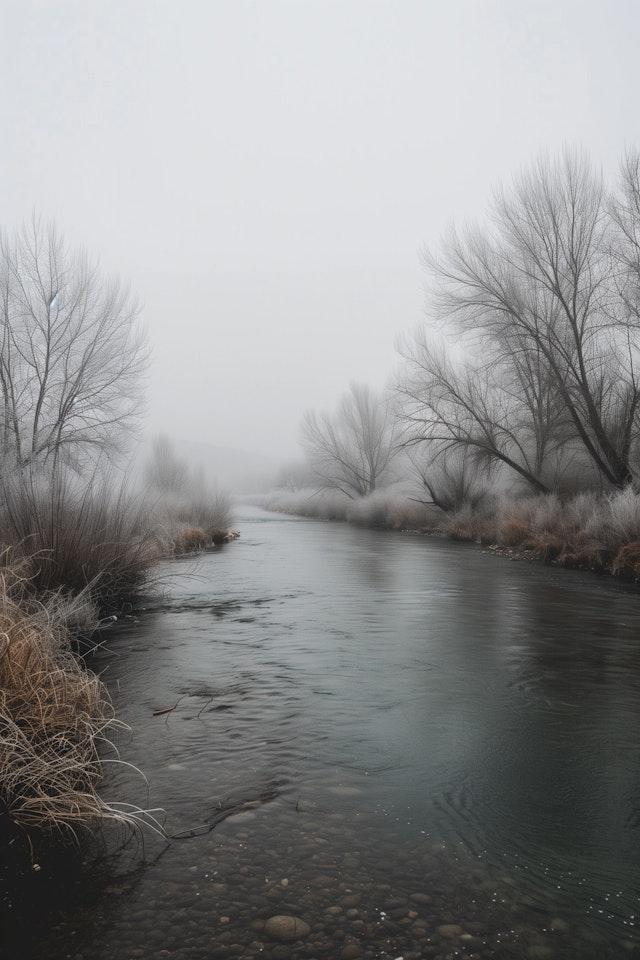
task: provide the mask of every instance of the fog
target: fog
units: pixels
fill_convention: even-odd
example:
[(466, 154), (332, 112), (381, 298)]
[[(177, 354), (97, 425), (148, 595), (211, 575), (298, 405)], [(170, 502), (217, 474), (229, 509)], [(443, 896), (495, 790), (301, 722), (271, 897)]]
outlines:
[(395, 341), (423, 318), (424, 282), (420, 251), (435, 244), (451, 220), (483, 215), (493, 188), (545, 149), (555, 154), (568, 144), (584, 147), (610, 178), (625, 147), (639, 142), (635, 101), (640, 73), (636, 51), (640, 9), (632, 0), (455, 1), (439, 4), (423, 0), (237, 0), (135, 1), (9, 0), (3, 7), (0, 223), (10, 230), (34, 212), (57, 223), (70, 242), (99, 257), (103, 270), (123, 276), (140, 296), (153, 353), (147, 392), (146, 429), (193, 443), (235, 448), (278, 461), (299, 456), (299, 424), (305, 410), (332, 408), (353, 379), (381, 388), (398, 362)]

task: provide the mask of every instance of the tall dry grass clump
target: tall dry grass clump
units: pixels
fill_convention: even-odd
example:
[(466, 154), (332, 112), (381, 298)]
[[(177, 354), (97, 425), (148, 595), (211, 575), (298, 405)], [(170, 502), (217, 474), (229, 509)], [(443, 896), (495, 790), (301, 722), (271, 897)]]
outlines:
[[(183, 536), (186, 531), (200, 531), (204, 537), (203, 546), (213, 543), (221, 543), (228, 537), (232, 523), (232, 503), (230, 495), (224, 490), (214, 488), (208, 489), (203, 484), (199, 487), (194, 483), (191, 489), (183, 497), (165, 500), (164, 508), (174, 526), (178, 527), (181, 531), (177, 536)], [(186, 536), (187, 548), (194, 538)]]
[(65, 473), (41, 474), (35, 471), (21, 471), (4, 477), (0, 483), (0, 540), (11, 545), (14, 557), (21, 560), (33, 591), (44, 594), (62, 590), (71, 595), (83, 594), (88, 590), (102, 609), (114, 610), (135, 598), (144, 587), (151, 567), (158, 557), (168, 552), (144, 498), (130, 493), (124, 481), (110, 483), (109, 477), (83, 479)]
[(108, 821), (132, 831), (147, 827), (164, 837), (164, 831), (151, 812), (127, 803), (107, 802), (98, 793), (106, 762), (121, 762), (110, 735), (124, 725), (116, 720), (108, 691), (100, 679), (73, 654), (69, 641), (68, 624), (81, 618), (87, 624), (88, 611), (96, 609), (85, 597), (70, 599), (56, 593), (37, 601), (21, 566), (7, 564), (7, 552), (0, 557), (0, 837), (6, 827), (22, 829), (27, 836), (53, 836), (77, 840), (82, 829), (93, 829)]
[(12, 823), (24, 827), (68, 834), (106, 814), (113, 815), (96, 792), (103, 774), (97, 747), (105, 738), (113, 717), (111, 702), (104, 686), (95, 674), (81, 666), (69, 648), (65, 620), (55, 615), (61, 606), (55, 602), (48, 605), (34, 601), (23, 577), (14, 569), (4, 566), (0, 572), (0, 811)]

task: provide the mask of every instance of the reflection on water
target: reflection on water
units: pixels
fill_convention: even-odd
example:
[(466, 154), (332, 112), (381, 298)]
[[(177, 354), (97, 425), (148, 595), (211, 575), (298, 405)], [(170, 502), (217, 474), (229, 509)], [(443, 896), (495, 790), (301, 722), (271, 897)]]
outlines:
[[(640, 668), (638, 654), (640, 611), (636, 592), (598, 578), (483, 557), (477, 547), (269, 515), (254, 510), (240, 520), (241, 539), (197, 561), (172, 564), (166, 597), (134, 623), (118, 628), (100, 662), (120, 716), (134, 730), (121, 755), (146, 773), (149, 786), (120, 770), (112, 773), (104, 793), (166, 810), (166, 831), (177, 838), (155, 862), (155, 840), (146, 840), (150, 863), (133, 882), (121, 876), (97, 891), (87, 921), (81, 906), (47, 935), (44, 957), (159, 957), (274, 957), (396, 957), (446, 956), (568, 958), (637, 956), (640, 879)], [(309, 923), (311, 933), (297, 944), (276, 944), (262, 933), (267, 917), (290, 912)], [(152, 715), (179, 702), (170, 714)]]

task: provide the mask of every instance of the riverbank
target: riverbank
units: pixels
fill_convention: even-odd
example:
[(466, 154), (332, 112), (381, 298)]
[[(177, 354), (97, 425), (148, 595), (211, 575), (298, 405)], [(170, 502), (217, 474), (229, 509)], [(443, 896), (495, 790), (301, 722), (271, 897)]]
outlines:
[(32, 849), (41, 837), (76, 843), (81, 832), (111, 820), (137, 829), (141, 813), (136, 807), (103, 803), (98, 792), (105, 762), (118, 761), (118, 752), (111, 742), (111, 732), (119, 727), (107, 689), (85, 659), (105, 640), (108, 626), (131, 612), (153, 589), (154, 572), (160, 560), (219, 547), (235, 537), (229, 498), (219, 493), (211, 500), (158, 501), (141, 491), (131, 491), (125, 480), (113, 481), (109, 474), (85, 478), (61, 471), (51, 475), (27, 469), (0, 477), (0, 786), (0, 830), (6, 830)]
[(486, 553), (608, 575), (633, 583), (640, 583), (640, 495), (629, 488), (606, 495), (586, 493), (571, 497), (561, 497), (555, 494), (532, 496), (491, 496), (449, 512), (421, 502), (407, 490), (388, 488), (356, 501), (335, 493), (308, 490), (292, 493), (281, 491), (265, 495), (253, 502), (267, 510), (355, 524), (378, 529), (410, 531), (481, 544)]

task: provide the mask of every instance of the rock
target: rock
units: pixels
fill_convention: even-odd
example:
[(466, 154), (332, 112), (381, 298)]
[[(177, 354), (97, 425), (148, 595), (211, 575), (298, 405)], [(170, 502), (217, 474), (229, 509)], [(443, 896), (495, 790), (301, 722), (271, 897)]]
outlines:
[(277, 915), (269, 918), (266, 922), (264, 928), (264, 933), (276, 940), (284, 942), (301, 939), (305, 937), (310, 933), (310, 929), (309, 925), (299, 918), (287, 915)]
[(362, 949), (357, 943), (348, 943), (341, 951), (340, 956), (341, 960), (358, 960), (362, 955)]
[(418, 892), (410, 894), (410, 900), (418, 904), (423, 905), (427, 905), (431, 903), (432, 898), (428, 894)]
[(462, 933), (462, 929), (458, 924), (449, 923), (448, 924), (444, 924), (437, 927), (437, 933), (443, 937), (452, 939), (458, 936)]

